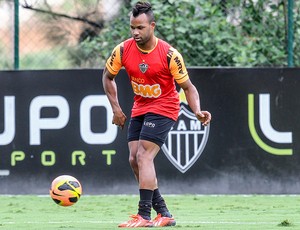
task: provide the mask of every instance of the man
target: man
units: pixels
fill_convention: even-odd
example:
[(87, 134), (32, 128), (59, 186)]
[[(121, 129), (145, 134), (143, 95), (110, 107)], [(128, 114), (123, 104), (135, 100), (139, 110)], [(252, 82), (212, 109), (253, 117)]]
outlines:
[[(165, 226), (174, 226), (176, 223), (169, 211), (163, 198), (160, 194), (158, 187), (154, 163), (154, 159), (167, 138), (168, 134), (178, 117), (180, 103), (178, 93), (176, 90), (175, 81), (183, 90), (190, 107), (196, 116), (204, 125), (208, 125), (211, 119), (211, 114), (206, 111), (201, 111), (199, 95), (195, 87), (190, 80), (185, 66), (182, 57), (179, 52), (164, 41), (157, 38), (154, 34), (156, 24), (150, 2), (139, 2), (133, 7), (130, 19), (130, 30), (133, 37), (116, 46), (107, 61), (103, 74), (103, 86), (112, 107), (113, 113), (113, 118), (112, 123), (123, 129), (127, 118), (118, 102), (117, 87), (114, 79), (123, 65), (130, 79), (133, 91), (135, 94), (131, 117), (128, 128), (128, 144), (130, 153), (129, 160), (131, 166), (139, 185), (140, 198), (137, 215), (133, 215), (131, 220), (121, 223), (118, 227), (142, 227)], [(157, 213), (157, 217), (151, 221), (151, 210), (152, 206)]]

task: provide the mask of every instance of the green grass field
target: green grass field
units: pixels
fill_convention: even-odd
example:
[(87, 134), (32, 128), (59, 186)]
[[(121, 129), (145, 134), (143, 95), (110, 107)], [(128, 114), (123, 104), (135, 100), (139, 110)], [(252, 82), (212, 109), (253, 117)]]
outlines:
[[(288, 196), (250, 195), (252, 196), (228, 195), (167, 195), (165, 198), (172, 213), (176, 219), (177, 223), (176, 227), (169, 227), (166, 229), (181, 229), (185, 230), (192, 229), (231, 229), (229, 230), (254, 229), (300, 229), (300, 196), (296, 195)], [(28, 229), (32, 230), (63, 229), (117, 229), (118, 223), (127, 220), (130, 214), (136, 214), (137, 208), (138, 196), (122, 195), (106, 195), (93, 196), (83, 195), (79, 201), (75, 205), (68, 207), (62, 207), (55, 204), (49, 196), (36, 196), (26, 195), (24, 196), (0, 196), (0, 230), (5, 229)], [(151, 216), (154, 217), (155, 213)]]

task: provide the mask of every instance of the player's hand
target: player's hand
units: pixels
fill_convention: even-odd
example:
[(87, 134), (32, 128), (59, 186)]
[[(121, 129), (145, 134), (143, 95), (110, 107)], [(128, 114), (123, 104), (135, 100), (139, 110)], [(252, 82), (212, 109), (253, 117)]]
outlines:
[(210, 123), (211, 119), (211, 115), (210, 112), (206, 111), (200, 111), (202, 112), (198, 112), (195, 114), (198, 120), (205, 126), (206, 126)]
[(122, 129), (123, 129), (127, 118), (125, 114), (121, 111), (123, 110), (118, 110), (120, 111), (114, 112), (112, 123), (113, 124), (114, 124), (121, 128)]

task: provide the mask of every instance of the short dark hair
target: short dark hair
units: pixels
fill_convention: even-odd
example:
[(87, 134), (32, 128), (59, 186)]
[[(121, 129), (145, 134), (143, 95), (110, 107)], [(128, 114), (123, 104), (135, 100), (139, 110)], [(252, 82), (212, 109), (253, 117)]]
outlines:
[(151, 4), (148, 2), (142, 1), (138, 1), (132, 9), (132, 13), (133, 17), (136, 17), (144, 13), (146, 14), (149, 20), (149, 22), (151, 22), (155, 21), (154, 15), (153, 13)]

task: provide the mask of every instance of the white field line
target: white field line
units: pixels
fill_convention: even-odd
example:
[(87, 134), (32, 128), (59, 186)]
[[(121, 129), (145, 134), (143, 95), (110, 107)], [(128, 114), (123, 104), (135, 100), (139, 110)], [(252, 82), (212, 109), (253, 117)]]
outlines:
[[(166, 194), (165, 197), (174, 197), (188, 195), (186, 196), (201, 197), (257, 197), (261, 196), (278, 197), (300, 197), (300, 195), (298, 194)], [(84, 196), (89, 197), (97, 196), (102, 197), (109, 197), (114, 196), (121, 197), (125, 196), (134, 197), (138, 197), (138, 195), (134, 194), (100, 194), (96, 195), (84, 194)], [(11, 197), (28, 196), (47, 197), (48, 199), (49, 195), (50, 194), (15, 194), (17, 195), (11, 194), (0, 194), (0, 197)]]
[[(91, 220), (83, 221), (76, 221), (72, 220), (74, 221), (44, 221), (46, 222), (38, 221), (31, 221), (19, 222), (9, 221), (5, 222), (1, 221), (0, 223), (5, 225), (24, 224), (33, 224), (31, 225), (40, 224), (78, 224), (82, 223), (95, 224), (117, 224), (123, 222), (121, 221), (95, 221)], [(266, 222), (268, 221), (260, 222), (256, 222), (228, 221), (176, 221), (176, 225), (187, 224), (200, 224), (213, 225), (217, 224), (228, 225), (277, 225), (280, 223), (278, 222)], [(300, 224), (300, 222), (291, 222), (294, 224)]]

